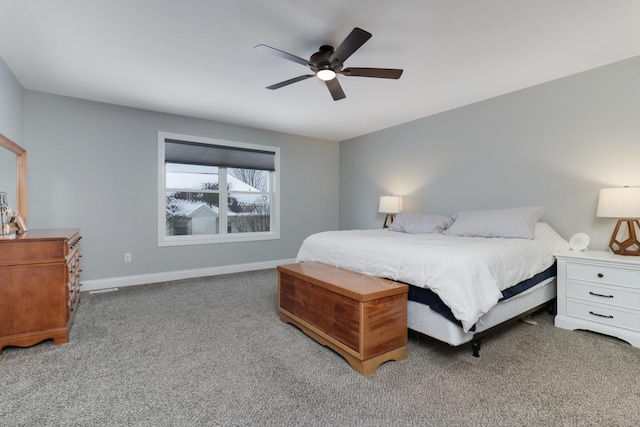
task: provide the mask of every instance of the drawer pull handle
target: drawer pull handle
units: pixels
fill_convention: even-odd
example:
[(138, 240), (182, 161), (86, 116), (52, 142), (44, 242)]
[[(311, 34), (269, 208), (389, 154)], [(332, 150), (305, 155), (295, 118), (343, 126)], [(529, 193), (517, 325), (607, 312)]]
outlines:
[(615, 318), (611, 315), (604, 315), (592, 312), (593, 311), (589, 311), (590, 314), (595, 316), (611, 319)]
[(604, 274), (602, 273), (598, 273), (597, 276), (599, 278), (603, 278), (604, 276)]
[(607, 298), (614, 298), (614, 296), (612, 295), (607, 295), (595, 293), (590, 291), (589, 294), (595, 296)]

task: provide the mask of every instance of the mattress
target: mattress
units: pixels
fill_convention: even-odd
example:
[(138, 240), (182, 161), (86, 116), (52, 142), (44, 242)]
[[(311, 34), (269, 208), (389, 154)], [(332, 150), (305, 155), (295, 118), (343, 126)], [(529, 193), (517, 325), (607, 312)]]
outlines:
[(296, 258), (298, 262), (317, 261), (368, 274), (430, 289), (450, 308), (454, 316), (462, 325), (464, 332), (470, 331), (483, 315), (496, 306), (502, 297), (502, 291), (536, 275), (556, 263), (553, 253), (566, 248), (567, 242), (545, 223), (538, 223), (535, 228), (535, 239), (518, 239), (463, 237), (434, 233), (414, 234), (395, 232), (387, 230), (356, 230), (325, 232), (309, 236), (303, 243)]
[[(427, 305), (432, 310), (436, 312), (450, 321), (461, 327), (463, 326), (460, 321), (456, 319), (452, 311), (434, 292), (427, 288), (418, 287), (409, 285), (408, 300)], [(537, 285), (542, 283), (546, 283), (547, 279), (555, 278), (557, 274), (557, 266), (555, 262), (552, 266), (528, 279), (502, 291), (502, 297), (498, 302), (502, 302), (515, 297), (526, 292)], [(469, 331), (476, 331), (476, 325)]]
[(474, 336), (508, 320), (519, 316), (527, 311), (553, 300), (556, 295), (556, 278), (549, 278), (536, 286), (516, 296), (498, 303), (492, 310), (485, 314), (478, 320), (474, 331), (464, 331), (461, 327), (450, 321), (426, 305), (413, 301), (408, 301), (408, 328), (449, 344), (455, 346), (470, 342)]

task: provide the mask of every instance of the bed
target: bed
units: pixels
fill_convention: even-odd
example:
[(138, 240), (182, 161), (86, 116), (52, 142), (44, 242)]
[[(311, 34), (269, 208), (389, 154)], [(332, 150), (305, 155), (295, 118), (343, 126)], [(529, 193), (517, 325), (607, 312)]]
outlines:
[(455, 346), (471, 342), (474, 356), (479, 356), (481, 339), (501, 325), (523, 317), (547, 305), (551, 307), (556, 295), (555, 268), (554, 253), (568, 249), (568, 243), (546, 223), (538, 221), (542, 213), (541, 207), (460, 212), (453, 218), (436, 215), (400, 213), (389, 229), (332, 231), (317, 233), (306, 238), (297, 254), (297, 262), (317, 261), (343, 268), (404, 283), (410, 285), (407, 313), (409, 329)]

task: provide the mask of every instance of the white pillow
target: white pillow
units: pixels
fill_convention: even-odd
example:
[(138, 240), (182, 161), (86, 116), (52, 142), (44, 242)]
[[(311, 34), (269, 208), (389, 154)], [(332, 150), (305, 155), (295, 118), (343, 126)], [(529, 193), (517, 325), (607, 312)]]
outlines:
[(400, 212), (396, 216), (393, 222), (388, 228), (392, 231), (403, 232), (412, 234), (425, 233), (440, 233), (453, 223), (453, 219), (445, 216), (420, 213)]
[(454, 223), (443, 233), (451, 235), (471, 237), (484, 237), (517, 238), (533, 239), (535, 234), (535, 226), (544, 211), (544, 207), (538, 206), (536, 207), (530, 207), (495, 210), (467, 211), (458, 212), (455, 216)]

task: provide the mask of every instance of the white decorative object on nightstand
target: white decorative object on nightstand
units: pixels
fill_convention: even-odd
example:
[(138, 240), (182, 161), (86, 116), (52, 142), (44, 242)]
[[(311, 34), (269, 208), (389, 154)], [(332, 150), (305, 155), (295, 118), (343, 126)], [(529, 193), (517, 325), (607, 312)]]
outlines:
[(557, 327), (573, 330), (578, 329), (588, 330), (620, 338), (636, 347), (640, 347), (640, 259), (601, 251), (567, 252), (556, 254), (557, 262), (557, 315), (554, 322)]
[(585, 233), (577, 233), (570, 238), (569, 243), (570, 249), (577, 251), (583, 251), (587, 249), (590, 242), (589, 236)]

